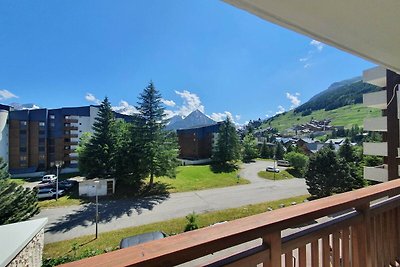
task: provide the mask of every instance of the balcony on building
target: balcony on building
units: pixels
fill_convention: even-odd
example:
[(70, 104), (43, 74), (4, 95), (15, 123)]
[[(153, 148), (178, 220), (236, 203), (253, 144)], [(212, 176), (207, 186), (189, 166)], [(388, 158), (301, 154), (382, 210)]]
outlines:
[(269, 267), (292, 266), (397, 266), (400, 253), (400, 232), (397, 227), (400, 223), (400, 194), (400, 180), (394, 180), (357, 190), (287, 207), (184, 233), (127, 248), (122, 249), (63, 265), (68, 267), (89, 266), (207, 266), (260, 266)]
[(364, 179), (372, 181), (381, 182), (387, 182), (388, 180), (388, 169), (386, 164), (384, 164), (382, 165), (373, 167), (369, 167), (365, 166), (363, 171)]
[(369, 93), (363, 95), (363, 102), (364, 106), (381, 109), (386, 109), (387, 105), (387, 101), (386, 90), (380, 90), (380, 91)]
[(368, 118), (364, 120), (364, 130), (367, 131), (388, 132), (387, 131), (387, 117), (375, 117), (371, 118)]
[(363, 145), (363, 151), (364, 155), (381, 156), (387, 156), (388, 154), (387, 142), (379, 142), (375, 143), (369, 142), (364, 142)]

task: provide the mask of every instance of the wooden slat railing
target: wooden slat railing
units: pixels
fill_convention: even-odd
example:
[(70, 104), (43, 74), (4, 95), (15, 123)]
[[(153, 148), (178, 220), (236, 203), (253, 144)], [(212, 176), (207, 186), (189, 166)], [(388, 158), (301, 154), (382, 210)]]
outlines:
[[(284, 266), (296, 267), (307, 266), (348, 266), (355, 267), (396, 266), (397, 260), (400, 255), (400, 199), (397, 195), (400, 191), (400, 180), (395, 180), (377, 185), (273, 211), (236, 220), (230, 222), (185, 233), (163, 239), (108, 253), (64, 265), (71, 266), (172, 266), (184, 263), (256, 239), (262, 239), (262, 245), (251, 248), (208, 263), (195, 263), (205, 266), (255, 266), (261, 263), (265, 266), (277, 267)], [(289, 229), (332, 214), (347, 212), (347, 214), (310, 227), (282, 238), (282, 231)], [(374, 205), (370, 205), (371, 201), (389, 196), (395, 196)]]

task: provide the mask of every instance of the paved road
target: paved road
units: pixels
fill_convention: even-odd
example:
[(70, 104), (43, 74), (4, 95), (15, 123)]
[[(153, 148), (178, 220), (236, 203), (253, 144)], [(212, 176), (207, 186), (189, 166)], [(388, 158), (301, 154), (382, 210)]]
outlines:
[[(257, 172), (264, 169), (268, 166), (272, 166), (272, 162), (258, 161), (254, 163), (244, 164), (241, 172), (241, 176), (251, 181), (251, 184), (199, 191), (179, 193), (172, 194), (168, 197), (150, 197), (139, 200), (124, 200), (100, 202), (99, 207), (100, 214), (99, 233), (128, 227), (141, 225), (185, 216), (191, 212), (202, 213), (208, 211), (212, 211), (235, 207), (307, 194), (306, 186), (304, 179), (296, 179), (277, 181), (271, 181), (257, 177)], [(46, 226), (45, 243), (49, 243), (73, 238), (84, 235), (94, 234), (95, 228), (93, 221), (95, 212), (95, 208), (94, 204), (86, 204), (86, 205), (42, 210), (35, 218), (48, 217), (48, 223)]]

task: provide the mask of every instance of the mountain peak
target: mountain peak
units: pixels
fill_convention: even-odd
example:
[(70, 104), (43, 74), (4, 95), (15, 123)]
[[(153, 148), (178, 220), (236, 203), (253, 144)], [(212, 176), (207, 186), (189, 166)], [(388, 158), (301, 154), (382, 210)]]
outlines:
[(202, 112), (197, 109), (193, 111), (183, 119), (176, 118), (176, 116), (172, 117), (170, 123), (167, 127), (168, 130), (172, 130), (185, 129), (212, 125), (217, 123)]

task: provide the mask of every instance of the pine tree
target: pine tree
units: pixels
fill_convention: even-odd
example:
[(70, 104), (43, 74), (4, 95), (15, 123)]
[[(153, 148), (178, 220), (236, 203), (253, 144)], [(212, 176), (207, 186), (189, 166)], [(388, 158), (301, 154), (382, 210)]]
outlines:
[(266, 141), (264, 140), (260, 150), (260, 157), (264, 159), (265, 159), (269, 158), (268, 149), (267, 144), (266, 146)]
[(239, 138), (237, 133), (235, 127), (228, 116), (226, 120), (221, 123), (219, 129), (217, 143), (213, 151), (212, 157), (214, 162), (221, 164), (225, 164), (232, 161), (236, 161), (240, 159), (240, 147)]
[(278, 142), (276, 147), (275, 150), (275, 159), (280, 160), (281, 160), (285, 157), (284, 156), (285, 151), (282, 144), (280, 143), (282, 142)]
[(355, 164), (346, 162), (343, 158), (337, 156), (337, 153), (328, 147), (325, 147), (313, 155), (310, 159), (306, 173), (305, 178), (309, 193), (314, 197), (319, 198), (329, 196), (335, 193), (340, 193), (363, 187), (364, 185), (364, 180), (358, 173)]
[(243, 160), (246, 162), (248, 162), (252, 160), (257, 157), (258, 153), (257, 148), (257, 141), (253, 134), (249, 133), (244, 137), (243, 142)]
[(105, 97), (100, 106), (98, 116), (97, 116), (93, 125), (93, 133), (86, 147), (82, 149), (79, 156), (80, 162), (80, 170), (83, 170), (86, 175), (91, 178), (95, 177), (102, 178), (107, 177), (115, 171), (114, 161), (113, 159), (115, 151), (115, 136), (114, 129), (115, 118), (109, 101), (107, 97)]
[(1, 157), (0, 160), (0, 225), (18, 222), (23, 221), (28, 219), (39, 212), (39, 209), (37, 205), (37, 190), (24, 189), (22, 186), (18, 186), (16, 183), (12, 182), (9, 178), (10, 177), (7, 171), (7, 166)]
[(341, 157), (346, 160), (344, 161), (351, 162), (355, 162), (356, 160), (356, 156), (355, 151), (354, 151), (349, 139), (347, 138), (346, 138), (343, 144), (339, 149), (338, 153), (340, 157)]
[(161, 95), (152, 82), (149, 83), (149, 84), (140, 95), (137, 108), (139, 112), (138, 126), (134, 132), (135, 137), (138, 141), (141, 147), (139, 150), (141, 153), (141, 169), (146, 175), (150, 176), (149, 186), (152, 187), (155, 176), (164, 176), (175, 177), (175, 169), (178, 164), (177, 159), (178, 151), (176, 139), (176, 136), (171, 135), (165, 128), (167, 121), (165, 118), (164, 108), (161, 104)]

